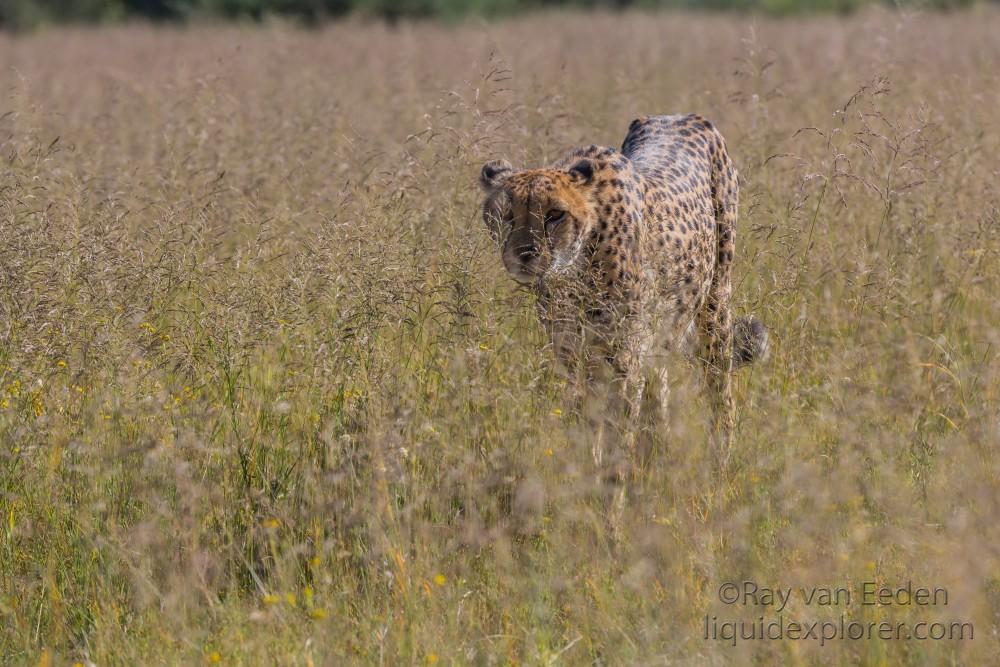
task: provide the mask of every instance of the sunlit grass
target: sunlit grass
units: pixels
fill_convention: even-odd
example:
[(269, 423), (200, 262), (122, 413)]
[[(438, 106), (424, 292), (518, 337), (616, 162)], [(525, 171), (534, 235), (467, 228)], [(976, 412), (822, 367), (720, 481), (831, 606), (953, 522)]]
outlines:
[[(771, 22), (712, 16), (544, 15), (490, 25), (343, 25), (306, 33), (282, 27), (70, 30), (1, 39), (0, 201), (0, 663), (49, 664), (989, 664), (996, 654), (1000, 590), (998, 512), (1000, 219), (997, 193), (998, 13), (979, 11), (943, 16), (884, 14)], [(672, 111), (700, 111), (721, 128), (744, 176), (735, 302), (767, 323), (772, 333), (772, 360), (738, 375), (739, 435), (729, 477), (717, 476), (706, 443), (706, 403), (687, 361), (671, 361), (671, 421), (633, 488), (618, 547), (605, 534), (590, 439), (545, 348), (531, 298), (507, 280), (479, 218), (478, 168), (488, 157), (535, 165), (581, 143), (617, 144), (634, 116)], [(703, 639), (705, 616), (754, 618), (771, 610), (722, 606), (717, 587), (745, 579), (772, 586), (856, 586), (862, 581), (947, 587), (948, 607), (823, 608), (795, 603), (786, 613), (808, 622), (849, 615), (867, 620), (974, 622), (975, 641), (748, 642), (737, 648)]]

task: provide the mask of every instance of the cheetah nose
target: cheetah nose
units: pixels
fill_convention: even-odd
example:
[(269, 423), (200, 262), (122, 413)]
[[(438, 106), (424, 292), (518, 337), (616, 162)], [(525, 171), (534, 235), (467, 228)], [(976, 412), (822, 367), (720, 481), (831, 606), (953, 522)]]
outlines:
[(531, 260), (539, 255), (538, 248), (532, 244), (524, 245), (516, 249), (516, 253), (518, 257), (523, 263)]

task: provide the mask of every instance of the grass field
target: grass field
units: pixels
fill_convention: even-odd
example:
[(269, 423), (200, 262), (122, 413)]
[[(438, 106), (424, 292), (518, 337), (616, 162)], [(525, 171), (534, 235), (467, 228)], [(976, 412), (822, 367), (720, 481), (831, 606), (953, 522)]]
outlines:
[[(3, 665), (287, 664), (482, 665), (1000, 665), (1000, 74), (1000, 9), (941, 15), (874, 12), (853, 17), (755, 20), (733, 16), (544, 14), (491, 24), (383, 26), (349, 22), (306, 33), (285, 26), (65, 29), (0, 39), (0, 659)], [(772, 330), (771, 360), (737, 375), (738, 434), (729, 475), (716, 475), (707, 445), (706, 401), (688, 361), (673, 361), (671, 428), (632, 491), (617, 548), (606, 538), (587, 428), (573, 418), (529, 296), (507, 279), (479, 217), (478, 166), (502, 154), (521, 166), (540, 163), (582, 143), (618, 144), (638, 114), (701, 112), (722, 129), (744, 179), (737, 252), (736, 310), (760, 316)], [(706, 640), (706, 623), (779, 618), (804, 622), (970, 623), (974, 637), (933, 640)], [(846, 587), (853, 601), (825, 606), (796, 594), (784, 608), (720, 601), (723, 584), (747, 581), (762, 587)], [(908, 583), (947, 590), (947, 604), (862, 605), (864, 582), (896, 588)]]

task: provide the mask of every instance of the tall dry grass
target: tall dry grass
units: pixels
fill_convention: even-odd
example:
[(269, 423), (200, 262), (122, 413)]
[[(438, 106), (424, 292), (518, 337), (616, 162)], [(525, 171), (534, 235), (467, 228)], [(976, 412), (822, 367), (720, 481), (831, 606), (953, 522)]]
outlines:
[[(984, 9), (947, 16), (873, 12), (849, 19), (754, 20), (720, 16), (556, 14), (461, 26), (344, 24), (309, 33), (284, 27), (63, 30), (0, 39), (0, 656), (2, 664), (738, 664), (987, 665), (1000, 660), (1000, 400), (1000, 218), (996, 185), (1000, 171), (1000, 12)], [(478, 216), (477, 167), (490, 156), (536, 165), (581, 142), (617, 144), (636, 115), (679, 111), (703, 112), (723, 130), (744, 178), (737, 264), (736, 307), (765, 319), (772, 332), (772, 359), (738, 377), (739, 431), (730, 477), (716, 476), (706, 444), (705, 401), (686, 361), (674, 361), (670, 432), (635, 486), (617, 548), (604, 532), (588, 434), (569, 412), (530, 299), (507, 280)], [(975, 639), (959, 641), (705, 641), (704, 618), (777, 618), (774, 609), (722, 605), (718, 586), (743, 579), (769, 586), (857, 586), (866, 581), (948, 588), (948, 606), (821, 607), (794, 601), (783, 613), (790, 618), (973, 622)]]

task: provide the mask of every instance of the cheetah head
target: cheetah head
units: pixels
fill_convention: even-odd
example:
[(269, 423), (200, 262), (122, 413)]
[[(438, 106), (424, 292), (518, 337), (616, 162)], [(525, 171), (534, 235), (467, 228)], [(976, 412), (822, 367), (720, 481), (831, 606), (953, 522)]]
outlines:
[(482, 216), (493, 238), (501, 248), (504, 266), (515, 280), (523, 284), (534, 283), (546, 276), (563, 272), (575, 265), (594, 222), (595, 217), (588, 188), (593, 178), (594, 166), (590, 160), (582, 159), (567, 170), (551, 168), (515, 171), (506, 160), (489, 161), (482, 167), (481, 182), (486, 194)]

